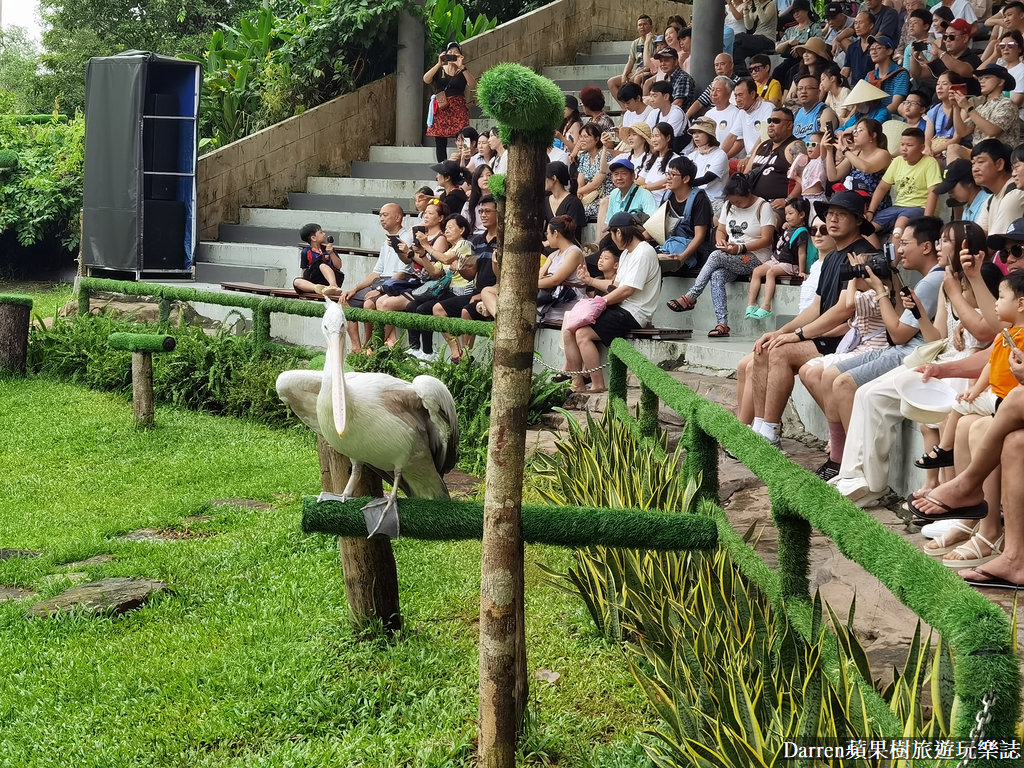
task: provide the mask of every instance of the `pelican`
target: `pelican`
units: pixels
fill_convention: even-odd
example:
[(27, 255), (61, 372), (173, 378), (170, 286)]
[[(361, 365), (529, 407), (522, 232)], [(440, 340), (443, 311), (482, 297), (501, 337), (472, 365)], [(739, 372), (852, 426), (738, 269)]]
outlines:
[[(328, 299), (322, 325), (328, 346), (323, 372), (304, 370), (284, 371), (275, 383), (280, 398), (296, 413), (300, 420), (352, 462), (351, 476), (339, 500), (352, 499), (364, 465), (391, 482), (392, 490), (386, 498), (375, 500), (363, 508), (370, 537), (378, 532), (395, 537), (399, 534), (397, 495), (400, 486), (409, 496), (431, 499), (450, 498), (442, 476), (455, 466), (459, 437), (456, 409), (451, 394), (440, 380), (426, 375), (417, 376), (411, 383), (383, 373), (345, 373), (346, 320), (340, 305)], [(320, 499), (340, 497), (323, 493)]]

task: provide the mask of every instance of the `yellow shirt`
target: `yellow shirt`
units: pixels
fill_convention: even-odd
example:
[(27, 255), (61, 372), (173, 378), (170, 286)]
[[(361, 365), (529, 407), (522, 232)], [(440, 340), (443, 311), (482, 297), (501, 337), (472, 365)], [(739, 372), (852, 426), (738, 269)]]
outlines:
[(881, 179), (892, 186), (893, 205), (897, 207), (925, 207), (928, 199), (928, 191), (932, 187), (942, 183), (942, 172), (937, 162), (933, 157), (923, 156), (916, 164), (910, 165), (901, 157), (895, 157)]
[(757, 93), (763, 100), (775, 103), (780, 103), (782, 94), (781, 86), (778, 80), (772, 78), (765, 85), (757, 84)]

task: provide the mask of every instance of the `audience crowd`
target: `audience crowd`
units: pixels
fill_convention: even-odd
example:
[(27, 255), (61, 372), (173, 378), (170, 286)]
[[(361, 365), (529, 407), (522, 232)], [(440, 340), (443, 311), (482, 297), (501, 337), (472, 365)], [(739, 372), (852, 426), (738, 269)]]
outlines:
[[(607, 81), (611, 104), (596, 84), (567, 97), (564, 121), (548, 151), (544, 242), (537, 321), (560, 326), (566, 361), (562, 377), (581, 393), (604, 391), (599, 347), (651, 323), (666, 273), (695, 278), (689, 291), (667, 303), (674, 312), (690, 312), (709, 283), (716, 321), (709, 338), (730, 337), (726, 285), (738, 279), (750, 280), (745, 320), (764, 329), (738, 367), (738, 417), (779, 447), (782, 415), (798, 378), (820, 406), (829, 426), (828, 457), (816, 472), (860, 506), (872, 503), (889, 490), (890, 448), (905, 418), (917, 419), (929, 447), (916, 463), (925, 471), (923, 484), (906, 502), (933, 541), (925, 549), (974, 585), (1018, 588), (1024, 579), (1024, 496), (1016, 494), (1015, 451), (1024, 437), (1024, 186), (1024, 60), (1024, 1), (1010, 0), (993, 15), (990, 0), (955, 0), (928, 7), (923, 0), (829, 2), (821, 19), (807, 0), (726, 0), (728, 52), (717, 55), (712, 82), (694, 82), (689, 65), (691, 30), (677, 15), (663, 28), (641, 15), (622, 73)], [(497, 314), (500, 276), (496, 206), (487, 186), (491, 173), (507, 173), (507, 153), (496, 128), (479, 136), (470, 125), (465, 96), (476, 80), (458, 45), (453, 43), (423, 79), (434, 88), (427, 134), (435, 139), (437, 189), (421, 189), (409, 216), (395, 203), (380, 210), (383, 242), (373, 274), (352, 289), (336, 289), (340, 268), (315, 225), (305, 232), (304, 277), (350, 305), (488, 321)], [(949, 418), (907, 407), (907, 391), (941, 385), (955, 392), (956, 405)], [(800, 310), (790, 319), (772, 311), (777, 284), (801, 284)], [(413, 356), (434, 358), (432, 333), (409, 333)], [(452, 359), (459, 360), (472, 339), (446, 338)], [(371, 329), (351, 325), (353, 350), (361, 350)], [(385, 343), (400, 341), (389, 327)]]

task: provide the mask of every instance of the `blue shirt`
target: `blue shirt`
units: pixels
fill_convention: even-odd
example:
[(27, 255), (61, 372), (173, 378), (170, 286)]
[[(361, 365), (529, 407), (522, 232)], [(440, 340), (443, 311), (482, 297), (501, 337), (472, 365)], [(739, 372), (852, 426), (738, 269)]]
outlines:
[(897, 68), (894, 74), (892, 74), (884, 80), (880, 82), (881, 76), (877, 67), (872, 70), (869, 82), (889, 94), (889, 98), (882, 103), (887, 107), (891, 103), (892, 97), (896, 95), (907, 96), (910, 89), (910, 78), (909, 74), (905, 69)]
[(964, 220), (976, 223), (983, 209), (985, 204), (991, 196), (991, 193), (982, 189), (975, 197), (973, 201), (965, 207), (962, 215)]
[(848, 81), (854, 84), (865, 78), (868, 72), (872, 69), (873, 65), (870, 59), (868, 51), (861, 49), (860, 43), (858, 38), (854, 36), (846, 52), (845, 66), (850, 70)]
[(798, 111), (794, 117), (794, 126), (793, 133), (797, 138), (805, 141), (814, 133), (819, 131), (818, 124), (822, 113), (826, 107), (825, 102), (820, 102), (808, 113), (802, 106)]
[(649, 216), (657, 210), (658, 205), (653, 194), (648, 190), (634, 186), (626, 191), (625, 195), (617, 188), (612, 190), (608, 197), (608, 211), (605, 221), (605, 225), (609, 222), (612, 216), (625, 210), (625, 200), (633, 189), (635, 191), (627, 212), (633, 213), (642, 212)]

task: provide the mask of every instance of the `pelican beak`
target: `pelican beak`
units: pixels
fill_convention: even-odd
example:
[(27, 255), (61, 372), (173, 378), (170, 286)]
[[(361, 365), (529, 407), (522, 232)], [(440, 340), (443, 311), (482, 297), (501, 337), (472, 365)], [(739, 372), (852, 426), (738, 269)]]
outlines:
[(347, 413), (346, 408), (346, 394), (344, 382), (345, 352), (345, 336), (344, 332), (330, 334), (328, 338), (329, 353), (328, 358), (332, 363), (333, 368), (331, 372), (332, 394), (332, 405), (335, 428), (339, 437), (343, 436), (346, 426)]

